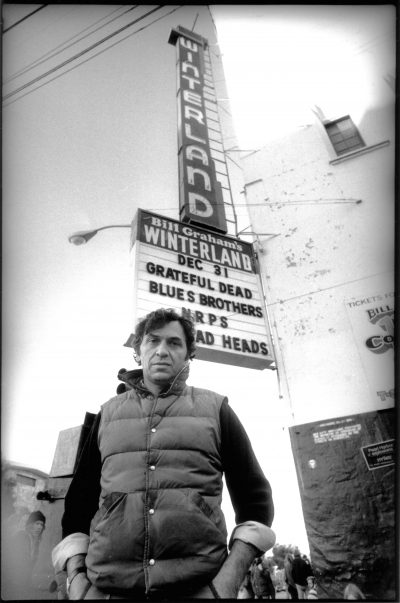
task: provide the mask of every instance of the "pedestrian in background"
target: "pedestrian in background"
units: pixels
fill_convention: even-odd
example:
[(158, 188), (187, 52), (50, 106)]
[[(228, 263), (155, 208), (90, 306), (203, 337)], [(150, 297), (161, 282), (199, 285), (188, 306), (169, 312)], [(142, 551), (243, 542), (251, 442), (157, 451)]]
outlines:
[[(178, 598), (236, 598), (240, 586), (253, 559), (273, 546), (276, 539), (271, 527), (274, 512), (270, 486), (255, 456), (244, 428), (228, 404), (227, 398), (212, 391), (188, 386), (189, 362), (195, 355), (195, 330), (193, 322), (172, 310), (158, 309), (139, 320), (133, 337), (134, 357), (143, 368), (131, 371), (121, 370), (119, 376), (126, 389), (104, 404), (96, 417), (65, 500), (65, 511), (62, 521), (63, 539), (53, 551), (53, 562), (57, 575), (66, 569), (69, 598), (109, 598), (113, 596), (131, 599), (160, 598), (174, 601)], [(228, 555), (226, 524), (221, 508), (223, 473), (232, 500), (237, 524), (230, 538)]]
[(365, 600), (366, 598), (358, 586), (352, 583), (349, 583), (346, 587), (344, 591), (344, 599), (347, 600)]
[(311, 600), (319, 599), (318, 598), (318, 593), (317, 593), (315, 577), (313, 576), (308, 576), (307, 578), (307, 582), (306, 599)]
[(251, 572), (250, 568), (246, 574), (246, 575), (239, 588), (237, 599), (254, 599), (254, 592), (252, 587), (251, 578)]
[(284, 560), (284, 565), (285, 581), (287, 585), (287, 590), (292, 600), (298, 600), (298, 595), (296, 585), (293, 578), (292, 571), (292, 566), (294, 557), (292, 553), (287, 553)]
[(32, 583), (32, 575), (38, 556), (40, 543), (45, 526), (46, 520), (45, 516), (39, 511), (34, 511), (28, 516), (24, 530), (18, 531), (9, 542), (9, 550), (7, 553), (2, 578), (2, 596), (6, 599), (31, 599), (33, 586)]
[(295, 549), (293, 562), (292, 563), (292, 576), (295, 583), (297, 589), (298, 599), (305, 599), (305, 595), (307, 586), (307, 577), (312, 575), (312, 570), (310, 565), (302, 558), (298, 549)]
[(270, 569), (265, 559), (260, 557), (255, 559), (251, 568), (251, 582), (255, 597), (255, 599), (275, 599), (275, 590), (270, 573)]
[(272, 581), (274, 585), (275, 591), (277, 593), (281, 592), (287, 594), (287, 585), (285, 579), (285, 572), (284, 568), (279, 568), (275, 566), (270, 570)]

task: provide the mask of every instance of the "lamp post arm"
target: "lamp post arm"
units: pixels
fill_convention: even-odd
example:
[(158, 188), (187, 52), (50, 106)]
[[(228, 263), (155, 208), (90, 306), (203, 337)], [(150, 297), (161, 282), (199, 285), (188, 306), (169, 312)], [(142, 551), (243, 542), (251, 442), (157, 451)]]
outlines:
[(96, 233), (97, 232), (101, 230), (112, 228), (131, 228), (131, 224), (118, 224), (114, 225), (109, 225), (100, 227), (96, 229)]
[(69, 242), (75, 245), (81, 245), (86, 243), (92, 238), (101, 230), (109, 229), (114, 228), (131, 228), (131, 224), (118, 224), (114, 225), (108, 225), (100, 227), (96, 229), (76, 232), (68, 237)]

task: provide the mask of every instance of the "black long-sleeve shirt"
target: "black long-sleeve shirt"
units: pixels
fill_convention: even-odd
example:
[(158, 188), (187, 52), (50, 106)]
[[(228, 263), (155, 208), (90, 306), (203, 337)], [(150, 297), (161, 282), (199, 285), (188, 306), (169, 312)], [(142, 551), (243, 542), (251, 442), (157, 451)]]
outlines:
[[(222, 404), (220, 412), (222, 465), (233, 508), (235, 512), (235, 519), (237, 524), (249, 521), (255, 521), (270, 527), (274, 516), (274, 510), (270, 485), (264, 474), (257, 460), (246, 432), (240, 421), (225, 399)], [(101, 457), (98, 445), (98, 432), (101, 416), (101, 410), (96, 416), (91, 430), (84, 447), (74, 476), (65, 499), (65, 510), (62, 521), (63, 538), (75, 532), (81, 532), (89, 534), (90, 523), (98, 508), (100, 493)]]

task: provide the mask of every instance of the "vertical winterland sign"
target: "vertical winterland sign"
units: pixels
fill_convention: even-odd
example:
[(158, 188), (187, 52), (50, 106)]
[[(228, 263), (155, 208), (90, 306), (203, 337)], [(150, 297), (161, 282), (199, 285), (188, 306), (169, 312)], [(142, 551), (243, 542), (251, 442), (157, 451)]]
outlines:
[[(196, 326), (197, 359), (257, 369), (271, 368), (274, 361), (270, 336), (259, 276), (256, 266), (252, 245), (235, 238), (226, 236), (139, 209), (132, 226), (131, 254), (134, 271), (134, 324), (147, 313), (161, 307), (175, 309), (179, 314), (192, 316)], [(129, 338), (125, 345), (132, 345)]]
[(217, 180), (214, 162), (211, 155), (209, 134), (206, 115), (206, 93), (207, 85), (205, 74), (204, 50), (207, 46), (207, 39), (180, 26), (170, 33), (169, 43), (177, 46), (178, 91), (177, 95), (178, 107), (178, 140), (180, 219), (184, 222), (226, 234), (227, 228), (221, 185)]

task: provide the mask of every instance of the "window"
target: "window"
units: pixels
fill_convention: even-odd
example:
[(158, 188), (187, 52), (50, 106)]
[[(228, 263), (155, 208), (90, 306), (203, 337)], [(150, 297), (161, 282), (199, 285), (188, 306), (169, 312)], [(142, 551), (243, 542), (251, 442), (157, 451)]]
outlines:
[(357, 127), (353, 123), (350, 117), (346, 116), (337, 120), (330, 122), (324, 124), (328, 135), (337, 155), (342, 155), (352, 151), (366, 146), (358, 131)]

